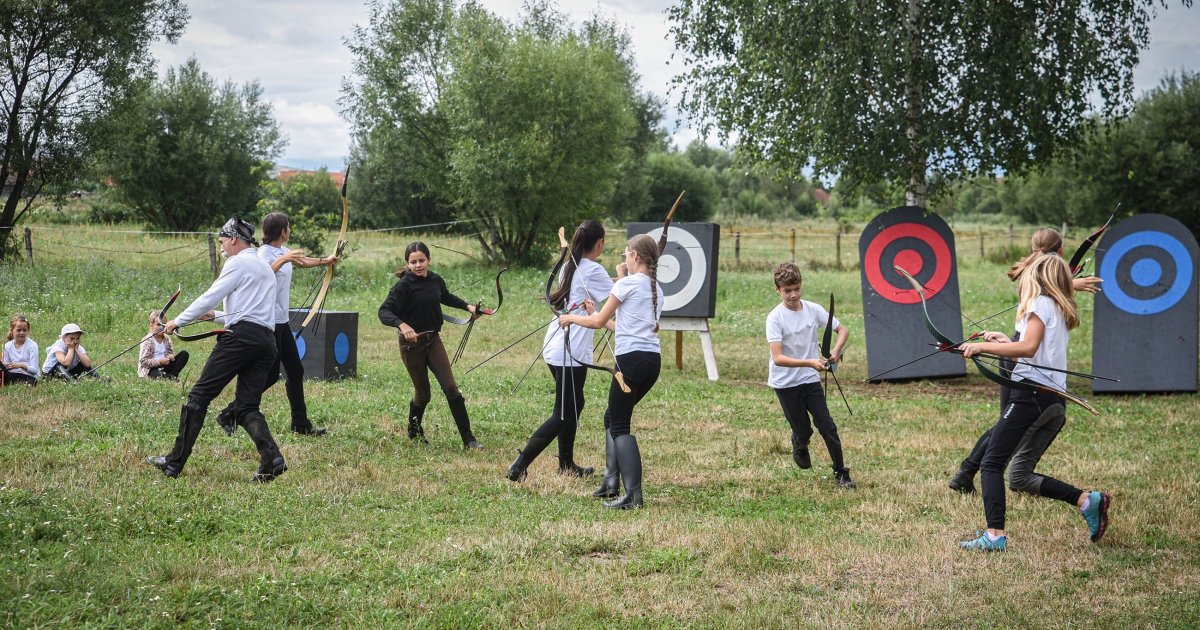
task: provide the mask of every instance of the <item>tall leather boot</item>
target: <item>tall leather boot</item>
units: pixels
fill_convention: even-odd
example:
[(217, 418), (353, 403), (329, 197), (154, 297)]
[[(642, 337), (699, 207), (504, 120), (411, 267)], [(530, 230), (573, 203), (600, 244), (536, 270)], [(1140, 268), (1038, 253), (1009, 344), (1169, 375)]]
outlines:
[(261, 412), (253, 411), (245, 414), (241, 420), (241, 425), (251, 437), (260, 456), (260, 465), (258, 471), (250, 480), (256, 482), (269, 482), (287, 470), (286, 464), (271, 433), (268, 425)]
[(625, 494), (617, 499), (612, 501), (604, 502), (603, 507), (617, 509), (629, 509), (642, 507), (643, 501), (641, 484), (642, 478), (642, 462), (639, 448), (635, 437), (631, 435), (622, 435), (614, 438), (614, 444), (621, 473), (624, 478)]
[(423, 415), (425, 411), (425, 406), (418, 406), (414, 403), (410, 401), (410, 408), (408, 418), (407, 436), (411, 440), (415, 440), (427, 444), (428, 442), (424, 434), (422, 424)]
[(614, 498), (620, 495), (620, 470), (613, 438), (610, 430), (606, 430), (606, 465), (605, 474), (600, 487), (593, 494), (594, 497), (601, 498)]
[(203, 425), (206, 411), (185, 404), (181, 409), (179, 428), (173, 449), (170, 454), (164, 457), (148, 457), (146, 461), (160, 469), (167, 477), (177, 477), (182, 471), (191, 453), (196, 440)]
[(461, 395), (453, 399), (448, 399), (448, 403), (457, 428), (460, 434), (465, 449), (483, 450), (484, 448), (475, 438), (471, 430), (469, 416), (466, 407), (465, 400)]
[(547, 439), (534, 437), (530, 439), (525, 448), (520, 451), (516, 459), (508, 469), (505, 476), (510, 480), (516, 482), (521, 482), (525, 480), (527, 476), (527, 468), (546, 447), (551, 441)]
[(565, 424), (558, 437), (559, 451), (558, 455), (559, 463), (559, 475), (577, 478), (589, 477), (594, 474), (594, 467), (581, 467), (574, 462), (573, 455), (577, 426), (575, 420)]
[(228, 405), (219, 412), (215, 417), (216, 422), (226, 433), (230, 438), (235, 435), (237, 428), (235, 402), (231, 401)]

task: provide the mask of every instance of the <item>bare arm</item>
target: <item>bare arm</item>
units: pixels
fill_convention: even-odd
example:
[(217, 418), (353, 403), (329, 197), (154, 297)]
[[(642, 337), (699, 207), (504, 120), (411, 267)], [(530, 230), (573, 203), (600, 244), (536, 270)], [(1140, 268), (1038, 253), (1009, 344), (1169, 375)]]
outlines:
[(1030, 313), (1025, 332), (1020, 341), (1015, 342), (1007, 341), (1008, 337), (998, 334), (985, 333), (985, 339), (997, 339), (997, 341), (991, 341), (980, 343), (965, 343), (959, 346), (963, 353), (963, 357), (969, 358), (982, 352), (1010, 358), (1029, 358), (1034, 356), (1039, 348), (1045, 332), (1045, 326), (1041, 319), (1034, 313)]

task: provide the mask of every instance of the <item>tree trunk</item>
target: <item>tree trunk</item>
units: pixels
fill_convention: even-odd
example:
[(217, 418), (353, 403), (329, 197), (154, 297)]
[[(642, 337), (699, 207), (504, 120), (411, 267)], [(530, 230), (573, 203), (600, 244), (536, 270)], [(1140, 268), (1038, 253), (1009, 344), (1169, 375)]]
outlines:
[(906, 135), (909, 145), (907, 160), (909, 180), (905, 187), (906, 204), (910, 206), (926, 207), (926, 174), (928, 155), (924, 146), (923, 109), (924, 109), (922, 80), (920, 74), (922, 64), (923, 50), (921, 14), (922, 0), (909, 0), (907, 13), (904, 25), (909, 37), (905, 76)]

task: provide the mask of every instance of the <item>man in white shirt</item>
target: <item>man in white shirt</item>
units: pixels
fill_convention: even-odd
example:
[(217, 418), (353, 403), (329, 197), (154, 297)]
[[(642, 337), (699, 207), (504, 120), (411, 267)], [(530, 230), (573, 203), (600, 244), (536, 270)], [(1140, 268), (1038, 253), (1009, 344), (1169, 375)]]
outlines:
[[(222, 252), (228, 259), (213, 286), (173, 320), (165, 324), (165, 334), (172, 334), (177, 328), (205, 317), (216, 317), (230, 331), (221, 335), (181, 411), (180, 424), (173, 451), (165, 457), (147, 457), (147, 463), (156, 466), (168, 477), (176, 477), (181, 473), (202, 427), (209, 405), (234, 378), (238, 379), (235, 401), (237, 422), (252, 437), (260, 456), (260, 467), (251, 482), (269, 482), (288, 469), (259, 407), (269, 371), (277, 357), (273, 332), (276, 295), (276, 281), (269, 265), (257, 257), (254, 226), (234, 216), (222, 228), (219, 234)], [(223, 300), (227, 315), (211, 310)]]

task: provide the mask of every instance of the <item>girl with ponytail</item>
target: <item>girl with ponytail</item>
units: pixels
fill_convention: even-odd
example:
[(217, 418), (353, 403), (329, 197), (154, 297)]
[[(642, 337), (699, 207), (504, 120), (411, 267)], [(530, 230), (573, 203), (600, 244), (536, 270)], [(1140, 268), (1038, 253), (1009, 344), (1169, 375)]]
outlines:
[(602, 309), (591, 315), (564, 314), (559, 317), (560, 326), (564, 328), (573, 324), (597, 330), (616, 317), (614, 358), (631, 392), (625, 394), (614, 377), (610, 384), (605, 426), (612, 438), (610, 448), (613, 455), (602, 486), (595, 494), (599, 496), (614, 496), (618, 491), (619, 478), (624, 477), (625, 494), (603, 505), (609, 508), (625, 509), (642, 507), (642, 463), (638, 444), (631, 432), (631, 421), (634, 408), (651, 389), (657, 380), (661, 367), (660, 344), (656, 333), (665, 298), (656, 278), (659, 255), (657, 243), (647, 235), (637, 235), (627, 241), (622, 264), (618, 265), (618, 279)]
[[(553, 440), (558, 439), (559, 475), (574, 477), (592, 476), (594, 468), (578, 466), (572, 458), (579, 416), (585, 404), (583, 392), (588, 370), (574, 359), (593, 363), (593, 329), (576, 329), (571, 332), (569, 353), (564, 344), (564, 329), (551, 325), (546, 332), (543, 348), (543, 358), (556, 383), (555, 401), (551, 415), (533, 434), (506, 473), (506, 477), (516, 483), (526, 479), (528, 467)], [(605, 230), (597, 220), (586, 220), (575, 231), (570, 247), (570, 258), (563, 266), (558, 289), (550, 295), (550, 302), (558, 312), (571, 307), (584, 307), (590, 314), (596, 311), (595, 299), (605, 300), (613, 287), (613, 280), (596, 260), (603, 252), (605, 245)]]

